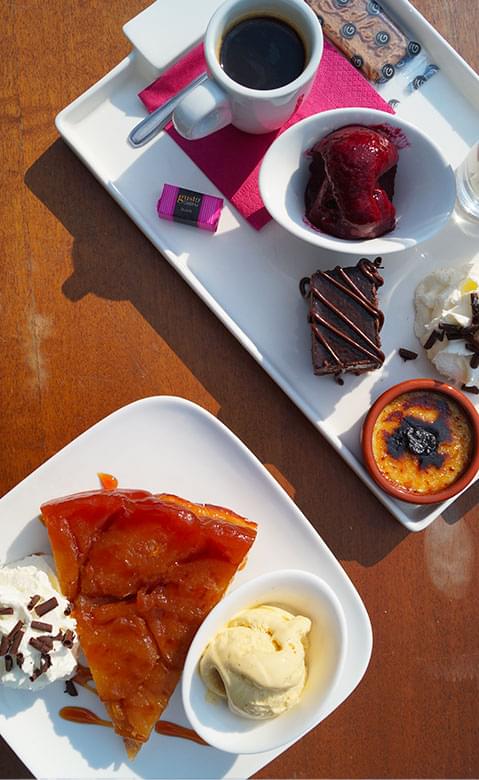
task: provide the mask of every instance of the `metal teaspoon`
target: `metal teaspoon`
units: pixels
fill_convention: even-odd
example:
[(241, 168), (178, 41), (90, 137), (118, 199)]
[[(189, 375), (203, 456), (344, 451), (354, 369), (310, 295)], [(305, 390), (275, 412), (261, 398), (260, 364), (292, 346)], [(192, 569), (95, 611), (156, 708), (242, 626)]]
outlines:
[(168, 124), (176, 107), (186, 93), (206, 80), (208, 74), (202, 73), (162, 105), (151, 113), (135, 126), (128, 136), (128, 140), (132, 146), (139, 147), (147, 143)]

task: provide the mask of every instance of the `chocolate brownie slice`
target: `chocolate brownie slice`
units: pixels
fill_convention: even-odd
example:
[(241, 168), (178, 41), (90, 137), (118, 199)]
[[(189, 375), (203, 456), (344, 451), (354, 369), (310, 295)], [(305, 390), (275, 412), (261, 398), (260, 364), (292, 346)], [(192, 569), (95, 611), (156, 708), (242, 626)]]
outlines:
[(342, 268), (338, 266), (330, 271), (316, 271), (311, 278), (307, 277), (301, 280), (300, 289), (303, 296), (309, 300), (309, 320), (312, 332), (312, 357), (314, 373), (318, 375), (329, 374), (339, 375), (343, 372), (350, 372), (356, 374), (379, 368), (384, 362), (384, 355), (380, 348), (379, 332), (383, 324), (384, 317), (378, 306), (377, 290), (384, 282), (378, 271), (381, 259), (377, 258), (374, 262), (362, 258), (355, 267)]

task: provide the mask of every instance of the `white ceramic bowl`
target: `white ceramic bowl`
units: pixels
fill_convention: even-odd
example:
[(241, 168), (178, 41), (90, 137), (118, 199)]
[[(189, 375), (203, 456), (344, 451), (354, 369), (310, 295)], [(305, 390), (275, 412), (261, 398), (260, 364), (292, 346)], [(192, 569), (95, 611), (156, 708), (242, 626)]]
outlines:
[[(293, 125), (275, 140), (264, 157), (259, 176), (259, 188), (266, 207), (273, 218), (288, 231), (310, 243), (339, 252), (380, 256), (409, 248), (432, 236), (447, 222), (455, 203), (456, 190), (453, 170), (439, 149), (422, 131), (394, 115), (368, 108), (344, 108), (319, 113)], [(365, 240), (343, 240), (314, 229), (304, 222), (304, 194), (309, 176), (310, 157), (306, 154), (318, 141), (336, 129), (350, 124), (373, 125), (387, 124), (402, 130), (410, 145), (400, 150), (393, 202), (396, 210), (397, 222), (395, 229), (381, 237)]]
[[(193, 729), (211, 745), (226, 752), (247, 754), (268, 751), (298, 739), (320, 722), (328, 712), (328, 701), (342, 670), (347, 646), (346, 622), (340, 602), (330, 587), (318, 577), (308, 572), (297, 570), (284, 570), (269, 573), (248, 582), (227, 596), (212, 610), (199, 629), (191, 645), (185, 664), (182, 679), (183, 704)], [(208, 694), (199, 674), (198, 664), (205, 647), (215, 634), (242, 609), (266, 603), (277, 605), (310, 618), (313, 626), (309, 635), (308, 666), (308, 679), (300, 702), (289, 711), (275, 718), (266, 720), (253, 720), (236, 715), (229, 710), (225, 700), (215, 700)]]

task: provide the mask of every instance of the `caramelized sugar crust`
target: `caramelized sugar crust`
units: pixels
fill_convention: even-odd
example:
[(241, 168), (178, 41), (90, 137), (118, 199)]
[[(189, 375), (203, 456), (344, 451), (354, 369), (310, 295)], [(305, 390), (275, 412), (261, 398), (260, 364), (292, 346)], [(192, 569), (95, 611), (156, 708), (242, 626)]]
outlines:
[(73, 603), (80, 641), (92, 673), (98, 693), (107, 708), (115, 729), (124, 739), (129, 756), (133, 757), (146, 740), (167, 704), (179, 679), (190, 643), (203, 619), (220, 599), (255, 539), (257, 525), (224, 508), (193, 503), (172, 495), (155, 495), (139, 490), (103, 490), (77, 494), (47, 502), (40, 508), (48, 531), (62, 591)]

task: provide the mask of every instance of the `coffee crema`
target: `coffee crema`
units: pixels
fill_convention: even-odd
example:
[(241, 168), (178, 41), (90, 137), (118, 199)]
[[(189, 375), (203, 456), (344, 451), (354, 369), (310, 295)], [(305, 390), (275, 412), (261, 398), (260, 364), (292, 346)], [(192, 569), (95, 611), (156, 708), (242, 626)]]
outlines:
[(294, 28), (282, 20), (267, 16), (256, 16), (242, 20), (229, 29), (223, 39), (220, 50), (220, 64), (225, 73), (237, 83), (252, 89), (261, 90), (269, 90), (279, 88), (294, 81), (304, 70), (306, 62), (305, 47), (301, 38)]

